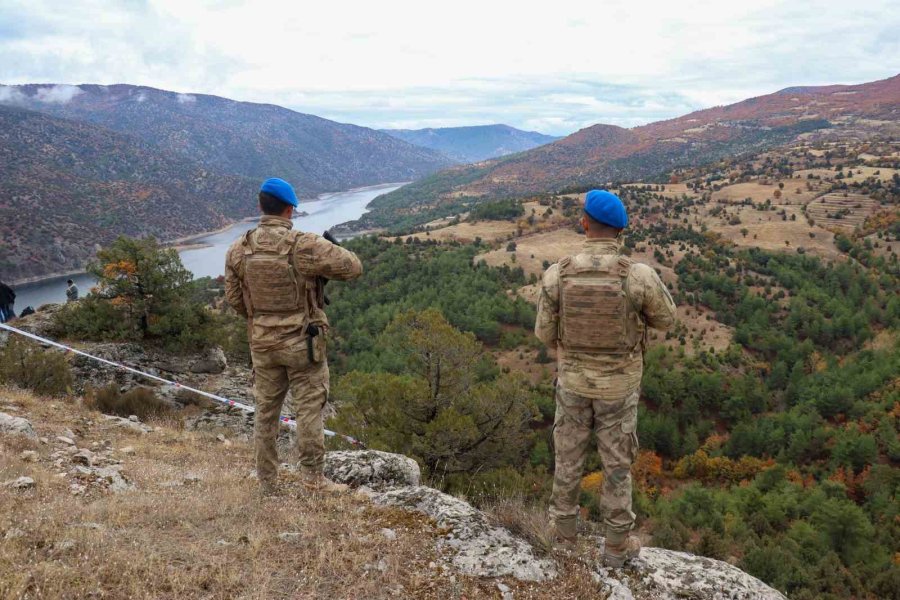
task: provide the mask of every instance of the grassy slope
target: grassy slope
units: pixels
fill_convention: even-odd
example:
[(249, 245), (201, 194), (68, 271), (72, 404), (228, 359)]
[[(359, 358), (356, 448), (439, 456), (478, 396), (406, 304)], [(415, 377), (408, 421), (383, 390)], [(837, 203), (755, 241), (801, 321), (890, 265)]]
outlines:
[[(48, 444), (13, 436), (0, 436), (0, 483), (27, 474), (38, 483), (32, 492), (0, 492), (0, 598), (112, 597), (117, 598), (358, 598), (412, 597), (419, 598), (477, 598), (498, 596), (495, 580), (480, 580), (457, 575), (429, 563), (440, 562), (432, 543), (440, 533), (426, 517), (400, 510), (374, 507), (361, 497), (349, 494), (335, 497), (299, 494), (297, 485), (286, 475), (286, 494), (269, 500), (258, 497), (255, 480), (248, 477), (253, 465), (250, 445), (237, 441), (227, 444), (217, 441), (215, 433), (186, 432), (173, 420), (152, 423), (159, 430), (144, 436), (104, 425), (98, 415), (69, 400), (50, 400), (0, 386), (0, 410), (28, 418)], [(69, 492), (70, 477), (59, 477), (48, 456), (59, 446), (53, 441), (66, 427), (74, 431), (79, 448), (109, 439), (115, 451), (113, 456), (124, 460), (124, 474), (136, 484), (136, 490), (115, 495), (95, 491), (76, 497)], [(583, 567), (563, 563), (564, 578), (551, 587), (505, 580), (519, 598), (579, 598), (597, 590)], [(200, 482), (165, 488), (165, 482), (181, 482), (188, 473), (200, 476)], [(35, 450), (41, 456), (35, 464), (18, 458), (22, 450)], [(300, 540), (289, 543), (278, 538), (280, 532), (301, 532)], [(380, 529), (394, 528), (398, 539), (388, 542)], [(25, 536), (3, 539), (13, 529), (23, 530)], [(122, 455), (120, 448), (132, 446), (135, 454)]]

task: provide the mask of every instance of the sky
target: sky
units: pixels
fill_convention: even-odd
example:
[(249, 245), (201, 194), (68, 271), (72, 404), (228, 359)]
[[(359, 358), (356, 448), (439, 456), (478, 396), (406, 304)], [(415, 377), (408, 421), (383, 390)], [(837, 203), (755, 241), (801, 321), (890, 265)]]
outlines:
[(561, 136), (598, 122), (630, 127), (795, 86), (873, 81), (900, 74), (900, 5), (897, 0), (835, 1), (769, 0), (667, 0), (518, 1), (494, 0), (415, 1), (133, 0), (0, 0), (0, 84), (45, 83), (131, 83), (187, 93), (208, 93), (245, 101), (268, 102), (335, 120), (379, 128), (417, 128), (499, 123)]

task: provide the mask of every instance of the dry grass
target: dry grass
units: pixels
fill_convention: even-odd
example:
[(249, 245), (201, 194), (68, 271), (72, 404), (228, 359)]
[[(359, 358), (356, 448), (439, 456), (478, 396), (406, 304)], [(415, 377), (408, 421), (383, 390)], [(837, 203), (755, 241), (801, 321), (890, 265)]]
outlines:
[[(283, 495), (262, 499), (251, 477), (252, 455), (249, 446), (236, 440), (225, 446), (210, 433), (186, 432), (155, 420), (156, 432), (144, 435), (110, 427), (90, 411), (70, 401), (55, 402), (0, 387), (0, 410), (29, 418), (48, 445), (14, 436), (0, 436), (0, 482), (28, 474), (38, 483), (32, 492), (14, 492), (0, 487), (0, 598), (259, 598), (498, 598), (497, 582), (461, 576), (446, 569), (433, 544), (440, 534), (429, 519), (416, 513), (375, 507), (362, 497), (350, 494), (335, 496), (300, 494), (298, 485), (285, 473)], [(82, 497), (70, 494), (68, 477), (60, 477), (48, 455), (56, 449), (53, 440), (67, 428), (74, 432), (79, 448), (109, 439), (116, 457), (124, 460), (124, 474), (136, 484), (136, 490), (115, 495), (94, 491)], [(598, 593), (588, 570), (578, 564), (562, 562), (563, 577), (552, 586), (505, 580), (519, 598), (582, 598)], [(26, 462), (19, 456), (23, 449), (39, 452), (38, 462)], [(385, 526), (397, 532), (392, 542), (380, 533)], [(287, 542), (278, 537), (283, 531), (299, 534)], [(188, 474), (199, 476), (199, 481), (183, 483)], [(119, 451), (127, 445), (134, 451), (126, 455)]]

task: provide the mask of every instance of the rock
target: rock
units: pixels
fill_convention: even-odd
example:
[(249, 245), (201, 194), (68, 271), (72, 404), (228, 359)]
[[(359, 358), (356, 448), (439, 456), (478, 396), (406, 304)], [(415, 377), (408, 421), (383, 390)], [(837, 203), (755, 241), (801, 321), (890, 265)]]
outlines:
[[(232, 431), (236, 437), (244, 435), (253, 436), (253, 415), (236, 408), (222, 405), (206, 411), (195, 417), (190, 418), (185, 421), (185, 428), (189, 430), (213, 430), (226, 429)], [(279, 441), (289, 438), (287, 427), (283, 427), (279, 435)]]
[(511, 576), (524, 581), (544, 581), (554, 578), (557, 573), (556, 565), (552, 560), (537, 557), (529, 543), (515, 537), (506, 529), (492, 525), (485, 515), (464, 501), (424, 486), (401, 487), (371, 496), (376, 504), (404, 508), (421, 512), (433, 518), (437, 526), (450, 532), (438, 542), (439, 549), (452, 551), (452, 564), (459, 571), (467, 575), (478, 577), (500, 577)]
[(131, 446), (127, 446), (120, 449), (119, 450), (120, 453), (126, 455), (131, 455), (135, 454), (135, 449)]
[(25, 450), (20, 453), (20, 459), (26, 462), (35, 462), (38, 460), (39, 456), (37, 452), (32, 450)]
[(74, 440), (70, 437), (64, 436), (57, 436), (56, 441), (68, 446), (74, 446), (75, 444)]
[(295, 545), (303, 545), (311, 540), (310, 536), (301, 532), (283, 532), (278, 535), (278, 538), (283, 542)]
[(107, 423), (120, 428), (127, 429), (144, 434), (152, 432), (152, 428), (145, 425), (139, 421), (133, 421), (118, 416), (110, 415), (103, 415), (103, 418)]
[(3, 539), (9, 540), (22, 538), (26, 536), (26, 532), (24, 530), (16, 528), (11, 528), (4, 533)]
[(3, 487), (18, 491), (26, 491), (35, 488), (35, 482), (33, 478), (26, 476), (22, 476), (14, 480), (9, 480), (2, 484)]
[(393, 541), (397, 539), (397, 534), (395, 530), (388, 528), (382, 528), (381, 533), (383, 537), (390, 541)]
[[(657, 548), (643, 548), (639, 557), (626, 565), (625, 569), (608, 569), (604, 567), (595, 567), (596, 579), (608, 594), (609, 598), (619, 600), (679, 600), (685, 598), (701, 598), (705, 600), (786, 600), (783, 595), (754, 577), (725, 562), (680, 552)], [(603, 544), (602, 539), (597, 538), (596, 543)]]
[(133, 489), (134, 485), (121, 474), (121, 465), (112, 465), (107, 467), (93, 469), (93, 473), (97, 478), (101, 482), (113, 493), (119, 493)]
[(192, 473), (188, 473), (190, 474), (185, 475), (182, 482), (186, 485), (196, 484), (202, 481), (202, 479), (199, 475)]
[(500, 590), (502, 600), (513, 600), (514, 596), (512, 592), (510, 587), (505, 584), (501, 582), (497, 582), (497, 588), (499, 592)]
[(67, 540), (62, 540), (53, 544), (52, 548), (55, 551), (61, 552), (69, 550), (75, 547), (75, 541), (70, 539), (65, 539)]
[(221, 374), (227, 369), (227, 360), (222, 348), (215, 347), (208, 350), (196, 360), (190, 364), (189, 369), (192, 373), (202, 374), (206, 373), (211, 374)]
[(78, 452), (72, 456), (72, 462), (77, 464), (82, 465), (89, 467), (93, 465), (94, 461), (94, 454), (90, 451), (86, 449), (83, 449)]
[(403, 455), (371, 450), (362, 451), (344, 451), (330, 452), (326, 454), (324, 472), (327, 477), (337, 482), (347, 484), (353, 487), (367, 486), (375, 490), (383, 490), (403, 486), (418, 486), (420, 481), (420, 470), (418, 464), (410, 458)]
[(37, 437), (32, 425), (27, 419), (10, 415), (6, 413), (0, 412), (0, 434), (6, 434), (23, 435), (29, 438), (35, 438)]

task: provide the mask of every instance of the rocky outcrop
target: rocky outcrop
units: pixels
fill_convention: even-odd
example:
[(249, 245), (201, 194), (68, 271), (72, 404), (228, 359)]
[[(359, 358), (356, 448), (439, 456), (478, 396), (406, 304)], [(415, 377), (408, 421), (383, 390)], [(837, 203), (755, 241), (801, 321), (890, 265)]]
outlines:
[(0, 434), (4, 434), (23, 435), (30, 438), (35, 438), (36, 434), (31, 423), (26, 419), (0, 412)]
[(491, 524), (485, 514), (461, 500), (425, 486), (400, 487), (381, 493), (370, 493), (372, 499), (377, 505), (405, 508), (423, 513), (433, 518), (438, 526), (448, 532), (439, 542), (439, 549), (450, 553), (450, 563), (463, 574), (480, 577), (498, 577), (511, 576), (524, 581), (543, 581), (554, 578), (558, 574), (553, 560), (536, 557), (533, 547), (524, 540), (514, 537), (508, 530)]
[(326, 455), (325, 474), (328, 478), (356, 487), (365, 486), (372, 489), (382, 491), (387, 489), (408, 486), (418, 486), (420, 482), (420, 468), (415, 461), (405, 456), (379, 451), (368, 450), (364, 451), (347, 451), (331, 452)]
[[(630, 562), (625, 569), (608, 569), (604, 567), (595, 567), (596, 579), (607, 592), (609, 600), (680, 600), (686, 598), (709, 600), (786, 600), (783, 595), (758, 579), (725, 562), (681, 552), (657, 548), (643, 548), (639, 558)], [(603, 538), (596, 538), (597, 547), (603, 547)]]
[[(483, 513), (464, 501), (431, 488), (419, 485), (419, 469), (412, 460), (405, 456), (375, 451), (330, 452), (326, 457), (326, 474), (336, 481), (357, 487), (377, 505), (397, 507), (423, 513), (431, 517), (442, 534), (437, 546), (450, 565), (461, 573), (479, 577), (513, 577), (526, 581), (547, 581), (557, 576), (558, 566), (554, 558), (540, 556), (529, 543), (494, 523)], [(785, 600), (782, 594), (732, 565), (716, 560), (658, 548), (644, 548), (639, 558), (629, 563), (625, 569), (607, 569), (598, 561), (604, 540), (597, 536), (584, 547), (588, 549), (575, 557), (591, 569), (604, 597), (617, 600), (680, 600), (686, 598), (701, 600)]]

